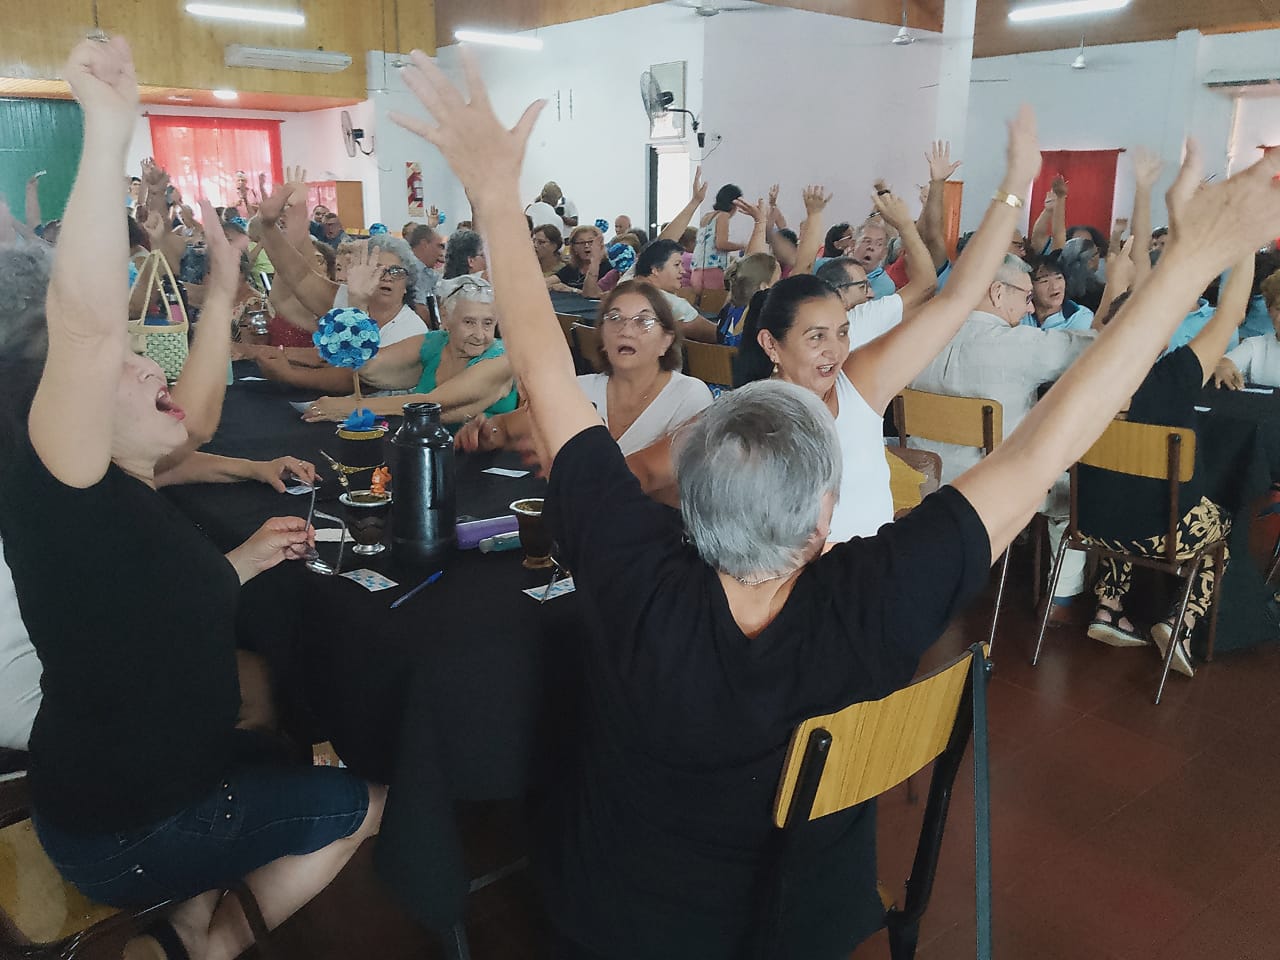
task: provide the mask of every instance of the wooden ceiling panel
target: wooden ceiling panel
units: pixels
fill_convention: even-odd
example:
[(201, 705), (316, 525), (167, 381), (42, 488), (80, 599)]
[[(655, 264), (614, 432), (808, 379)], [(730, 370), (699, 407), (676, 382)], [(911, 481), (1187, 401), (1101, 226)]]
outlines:
[(983, 57), (1068, 48), (1080, 44), (1082, 32), (1086, 43), (1092, 45), (1171, 39), (1181, 30), (1198, 29), (1207, 34), (1280, 27), (1280, 1), (1267, 0), (1134, 0), (1129, 7), (1113, 13), (1028, 24), (1010, 24), (1007, 18), (1010, 8), (1040, 3), (1046, 0), (977, 0), (974, 57)]
[[(304, 112), (353, 105), (358, 99), (255, 93), (241, 93), (237, 101), (224, 101), (214, 97), (209, 90), (141, 86), (139, 92), (142, 103), (180, 107), (190, 106), (280, 112)], [(0, 77), (0, 97), (55, 99), (71, 99), (71, 94), (66, 84), (58, 80), (49, 80)]]

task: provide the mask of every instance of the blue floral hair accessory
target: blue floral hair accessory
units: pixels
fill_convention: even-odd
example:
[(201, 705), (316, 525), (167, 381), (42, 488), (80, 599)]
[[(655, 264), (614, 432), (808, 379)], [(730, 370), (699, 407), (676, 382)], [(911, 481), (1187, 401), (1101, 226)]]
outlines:
[(446, 222), (446, 215), (442, 212), (438, 212), (437, 217), (437, 224), (442, 225)]
[(369, 226), (369, 235), (372, 236), (387, 234), (389, 231), (387, 225), (380, 223), (375, 223)]
[(350, 307), (332, 309), (318, 319), (318, 330), (313, 335), (313, 341), (323, 359), (332, 366), (357, 370), (377, 354), (380, 344), (380, 333), (378, 325), (366, 312)]
[(243, 230), (247, 230), (248, 222), (244, 217), (236, 216), (231, 218), (228, 222), (234, 224)]
[(618, 272), (624, 274), (634, 266), (636, 259), (636, 252), (630, 244), (618, 242), (608, 247), (607, 254), (611, 263)]
[(602, 218), (594, 220), (594, 224), (602, 233), (607, 232), (609, 226), (608, 221)]

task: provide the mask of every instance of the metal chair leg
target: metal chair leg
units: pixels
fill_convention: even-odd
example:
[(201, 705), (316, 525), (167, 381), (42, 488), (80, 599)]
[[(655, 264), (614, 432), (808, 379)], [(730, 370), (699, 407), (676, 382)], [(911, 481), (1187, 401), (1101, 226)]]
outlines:
[(1168, 649), (1165, 656), (1161, 677), (1154, 703), (1159, 706), (1171, 666), (1172, 660), (1176, 646), (1185, 632), (1185, 615), (1194, 581), (1199, 571), (1200, 563), (1195, 563), (1188, 575), (1171, 636)]
[(908, 924), (889, 924), (887, 928), (891, 960), (914, 960), (917, 948), (919, 933), (919, 922)]
[(445, 942), (445, 952), (448, 960), (471, 960), (468, 940), (464, 923), (460, 918), (450, 930)]
[(991, 628), (988, 641), (988, 659), (992, 656), (994, 649), (994, 643), (1000, 610), (1005, 589), (1011, 554), (1011, 549), (1007, 548), (1004, 552), (997, 595), (995, 602)]
[(1042, 563), (1045, 534), (1047, 527), (1047, 523), (1042, 523), (1040, 514), (1036, 514), (1031, 521), (1030, 528), (1033, 545), (1033, 575), (1032, 592), (1033, 610), (1038, 610), (1043, 588), (1040, 574)]
[(1215, 576), (1214, 585), (1210, 600), (1210, 619), (1205, 658), (1206, 662), (1212, 662), (1214, 654), (1219, 607), (1219, 599), (1222, 588), (1222, 582), (1225, 575), (1225, 556), (1227, 545), (1224, 539), (1214, 553), (1214, 564)]
[(1053, 598), (1055, 596), (1062, 570), (1065, 553), (1068, 546), (1068, 538), (1064, 535), (1056, 553), (1050, 587), (1048, 594), (1045, 598), (1044, 607), (1038, 636), (1032, 659), (1032, 666), (1037, 665), (1045, 636)]
[(1271, 563), (1267, 571), (1264, 581), (1270, 583), (1280, 565), (1280, 538), (1279, 536), (1273, 549), (1273, 555)]

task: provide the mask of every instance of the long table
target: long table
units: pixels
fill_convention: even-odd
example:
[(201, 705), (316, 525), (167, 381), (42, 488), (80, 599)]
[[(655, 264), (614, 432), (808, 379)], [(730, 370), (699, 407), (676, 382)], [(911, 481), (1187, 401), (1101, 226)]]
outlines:
[[(528, 793), (541, 769), (542, 745), (563, 742), (559, 727), (570, 715), (573, 650), (578, 638), (577, 597), (570, 595), (542, 604), (519, 591), (547, 583), (549, 573), (524, 570), (521, 552), (456, 551), (442, 563), (443, 578), (394, 611), (389, 604), (417, 584), (422, 572), (400, 570), (389, 550), (374, 558), (355, 558), (347, 547), (343, 568), (371, 568), (400, 583), (397, 588), (371, 593), (347, 579), (315, 575), (296, 563), (284, 564), (252, 580), (242, 592), (239, 620), (242, 644), (262, 652), (271, 666), (281, 707), (291, 726), (315, 741), (330, 740), (345, 763), (363, 777), (390, 785), (382, 830), (373, 854), (377, 871), (409, 911), (427, 927), (446, 932), (460, 916), (469, 884), (454, 812), (455, 801), (520, 798)], [(304, 424), (286, 401), (295, 395), (267, 383), (241, 382), (228, 389), (221, 429), (207, 451), (262, 460), (288, 454), (313, 460), (333, 438), (334, 424)], [(192, 485), (168, 493), (223, 550), (232, 548), (272, 515), (305, 515), (308, 498), (278, 494), (263, 485)], [(541, 495), (546, 483), (531, 476), (513, 479), (482, 473), (489, 465), (516, 466), (511, 455), (485, 454), (458, 457), (458, 511), (477, 517), (502, 515), (512, 500)], [(326, 483), (318, 509), (340, 516), (336, 484)], [(336, 545), (324, 543), (320, 551), (332, 564), (336, 559)]]

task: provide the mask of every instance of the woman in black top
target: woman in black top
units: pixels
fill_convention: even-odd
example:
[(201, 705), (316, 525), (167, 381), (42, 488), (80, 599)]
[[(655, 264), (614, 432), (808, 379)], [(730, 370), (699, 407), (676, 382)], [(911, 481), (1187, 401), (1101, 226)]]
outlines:
[[(1189, 344), (1164, 355), (1153, 367), (1129, 402), (1126, 419), (1134, 422), (1194, 429), (1196, 416), (1194, 406), (1245, 313), (1253, 275), (1253, 254), (1233, 270), (1211, 320)], [(1132, 477), (1084, 466), (1078, 469), (1080, 531), (1101, 545), (1147, 556), (1164, 555), (1169, 516), (1167, 486), (1164, 481)], [(1148, 642), (1122, 610), (1132, 582), (1132, 565), (1104, 557), (1095, 589), (1099, 605), (1087, 632), (1090, 637), (1113, 646), (1145, 646)], [(1178, 556), (1188, 556), (1205, 542), (1225, 537), (1230, 529), (1230, 516), (1203, 493), (1203, 472), (1197, 462), (1193, 477), (1180, 487)], [(1194, 674), (1186, 638), (1209, 609), (1215, 578), (1213, 566), (1207, 561), (1202, 567), (1189, 600), (1185, 621), (1187, 630), (1175, 648), (1171, 666), (1188, 677)], [(1164, 657), (1172, 637), (1176, 608), (1151, 628), (1150, 635)]]
[[(129, 351), (126, 332), (126, 235), (116, 225), (119, 177), (136, 120), (138, 89), (128, 45), (117, 39), (83, 42), (73, 51), (64, 73), (84, 111), (84, 151), (64, 219), (71, 226), (57, 250), (47, 298), (48, 354), (27, 420), (28, 433), (5, 454), (0, 471), (0, 530), (24, 620), (43, 665), (43, 700), (31, 735), (30, 779), (37, 835), (62, 874), (93, 900), (119, 906), (170, 900), (186, 901), (152, 934), (168, 956), (235, 957), (253, 942), (237, 900), (221, 893), (245, 880), (270, 926), (278, 925), (328, 883), (364, 838), (377, 831), (383, 793), (344, 771), (272, 766), (236, 727), (239, 701), (233, 640), (239, 584), (305, 550), (314, 535), (299, 518), (275, 518), (225, 558), (155, 490), (156, 466), (188, 443), (187, 430), (158, 365)], [(220, 231), (209, 232), (211, 268), (205, 305), (206, 318), (229, 317), (238, 264)], [(216, 215), (204, 204), (206, 223)]]
[[(1271, 234), (1280, 215), (1279, 156), (1265, 159), (1253, 171), (1194, 193), (1201, 171), (1194, 145), (1169, 197), (1170, 212), (1191, 242), (1170, 246), (1159, 273), (994, 454), (875, 537), (823, 548), (840, 476), (840, 456), (829, 417), (817, 399), (790, 384), (765, 382), (723, 396), (684, 432), (676, 447), (682, 524), (646, 498), (580, 389), (526, 234), (518, 184), (524, 148), (543, 103), (533, 104), (511, 132), (497, 122), (470, 56), (463, 52), (470, 102), (419, 50), (402, 75), (437, 121), (396, 118), (439, 148), (463, 184), (485, 233), (511, 361), (528, 395), (540, 448), (552, 463), (547, 516), (575, 577), (593, 631), (585, 656), (589, 711), (583, 771), (565, 782), (555, 807), (562, 820), (542, 863), (546, 901), (571, 955), (714, 960), (743, 957), (751, 946), (773, 794), (791, 732), (801, 719), (882, 694), (909, 680), (919, 654), (987, 581), (989, 565), (1031, 517), (1054, 479), (1090, 445), (1141, 381), (1132, 357), (1155, 355), (1204, 281)], [(783, 907), (787, 956), (815, 960), (844, 956), (877, 925), (873, 808), (866, 806), (813, 823), (806, 850), (789, 866), (790, 893)], [(1008, 176), (960, 264), (994, 270), (1013, 230), (1018, 197), (1040, 165), (1031, 112), (1026, 107), (1011, 125)]]

